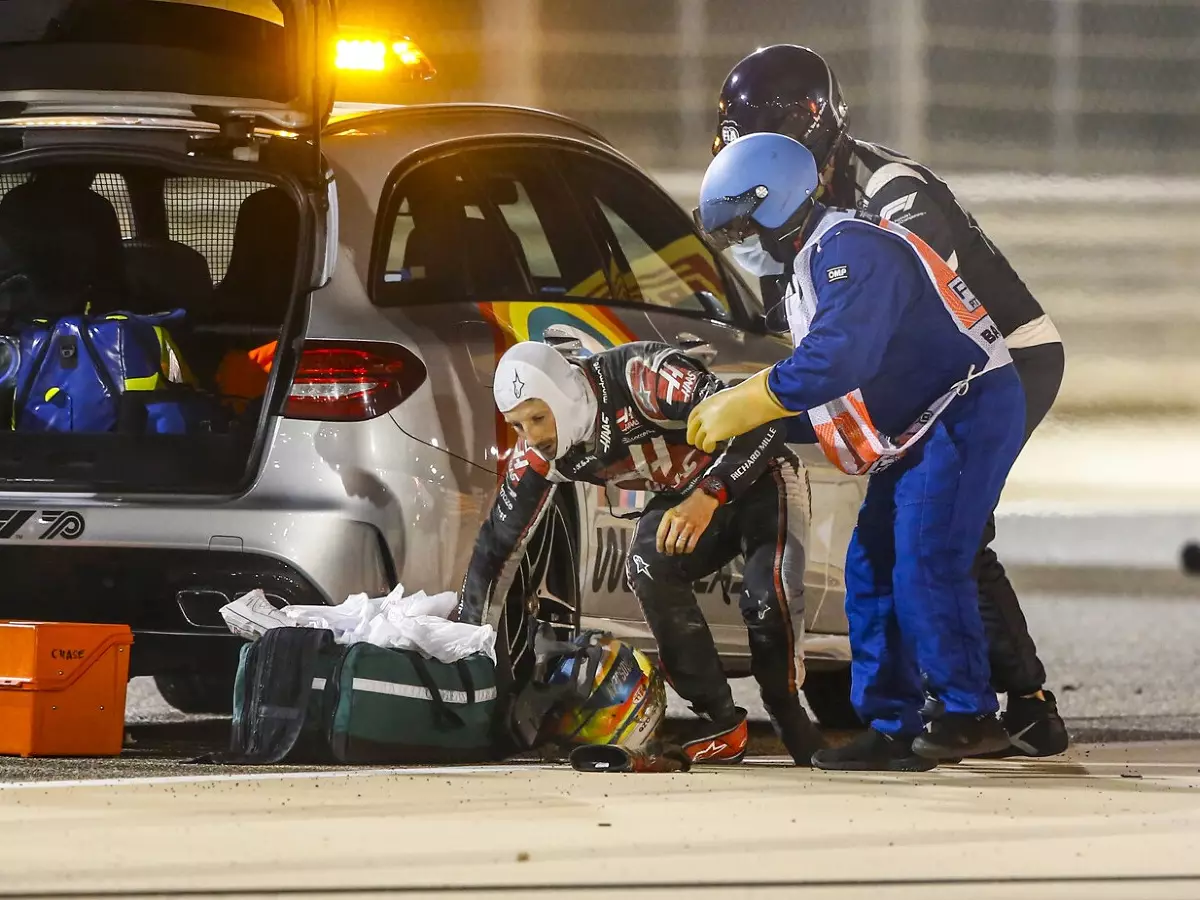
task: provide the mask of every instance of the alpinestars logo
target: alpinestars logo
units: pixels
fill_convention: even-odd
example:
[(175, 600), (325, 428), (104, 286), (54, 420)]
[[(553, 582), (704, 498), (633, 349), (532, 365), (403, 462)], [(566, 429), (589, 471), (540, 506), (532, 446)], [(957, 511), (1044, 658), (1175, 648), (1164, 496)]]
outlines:
[(20, 539), (22, 530), (35, 516), (39, 516), (37, 524), (42, 528), (37, 540), (51, 540), (55, 539), (74, 540), (82, 536), (85, 529), (85, 520), (81, 514), (72, 510), (51, 510), (39, 512), (32, 510), (0, 510), (0, 540)]
[(691, 757), (693, 762), (699, 762), (703, 760), (719, 756), (729, 749), (727, 744), (723, 741), (719, 742), (714, 740), (704, 747), (694, 752)]

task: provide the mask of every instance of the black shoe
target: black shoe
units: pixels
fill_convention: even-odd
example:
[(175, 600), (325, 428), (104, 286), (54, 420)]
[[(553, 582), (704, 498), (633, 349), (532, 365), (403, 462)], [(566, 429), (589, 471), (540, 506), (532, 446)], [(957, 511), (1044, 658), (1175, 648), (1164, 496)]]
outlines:
[(925, 732), (913, 740), (912, 749), (915, 754), (933, 760), (959, 758), (996, 752), (1009, 746), (1008, 735), (995, 716), (974, 716), (962, 714), (946, 714), (932, 721)]
[(781, 709), (768, 708), (773, 728), (797, 766), (808, 767), (812, 765), (812, 758), (814, 753), (827, 747), (826, 741), (797, 699), (793, 703)]
[(871, 728), (842, 747), (819, 750), (813, 754), (811, 762), (817, 769), (839, 771), (889, 771), (910, 772), (929, 771), (937, 765), (935, 761), (914, 755), (910, 739), (890, 736)]
[(1043, 691), (1044, 699), (1009, 695), (1007, 707), (1001, 718), (1003, 726), (1009, 737), (1010, 745), (1002, 750), (987, 755), (988, 758), (1023, 757), (1047, 757), (1063, 753), (1069, 746), (1069, 738), (1065, 724), (1058, 712), (1055, 695), (1049, 690)]

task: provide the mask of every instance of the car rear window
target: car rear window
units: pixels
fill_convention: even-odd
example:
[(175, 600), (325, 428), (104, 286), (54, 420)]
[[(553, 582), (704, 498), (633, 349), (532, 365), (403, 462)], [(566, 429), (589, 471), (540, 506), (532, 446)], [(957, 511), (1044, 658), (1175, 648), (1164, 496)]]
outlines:
[[(214, 284), (222, 281), (228, 269), (236, 237), (239, 212), (247, 197), (273, 185), (264, 182), (186, 177), (170, 177), (163, 182), (163, 202), (169, 239), (185, 244), (201, 253), (206, 258)], [(121, 173), (99, 172), (92, 179), (91, 188), (111, 203), (119, 219), (123, 240), (147, 236), (139, 232), (127, 183)], [(31, 179), (31, 173), (8, 172), (0, 174), (0, 203), (9, 191)]]
[[(107, 199), (113, 206), (121, 226), (122, 238), (127, 240), (135, 237), (137, 233), (132, 204), (127, 186), (122, 175), (115, 173), (97, 173), (91, 184), (91, 189)], [(31, 177), (30, 173), (10, 172), (0, 174), (0, 200), (12, 189), (27, 182)]]
[(53, 90), (151, 91), (230, 97), (254, 97), (280, 102), (291, 100), (291, 75), (280, 10), (269, 0), (5, 0), (0, 0), (0, 91)]
[(205, 256), (214, 282), (220, 282), (227, 271), (235, 240), (238, 214), (246, 198), (259, 191), (271, 187), (268, 183), (214, 179), (180, 177), (166, 179), (164, 186), (164, 199), (169, 239), (189, 245)]

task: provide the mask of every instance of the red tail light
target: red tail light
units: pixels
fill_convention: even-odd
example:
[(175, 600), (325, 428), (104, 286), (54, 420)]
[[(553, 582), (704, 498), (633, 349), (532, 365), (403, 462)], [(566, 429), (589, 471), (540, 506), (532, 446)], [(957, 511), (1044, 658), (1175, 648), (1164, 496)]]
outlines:
[(396, 407), (425, 380), (426, 370), (420, 360), (402, 346), (381, 342), (342, 342), (308, 341), (304, 346), (284, 411), (287, 418), (329, 421), (363, 421), (383, 415)]

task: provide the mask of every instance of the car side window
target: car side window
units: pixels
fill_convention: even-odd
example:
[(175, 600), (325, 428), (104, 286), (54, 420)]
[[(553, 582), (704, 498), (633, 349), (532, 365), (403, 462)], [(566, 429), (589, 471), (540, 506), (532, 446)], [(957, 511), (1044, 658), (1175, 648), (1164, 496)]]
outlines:
[(651, 188), (642, 178), (609, 162), (577, 154), (565, 155), (577, 200), (589, 211), (601, 235), (610, 291), (606, 298), (617, 302), (641, 304), (700, 314), (728, 322), (732, 317), (725, 280), (712, 254), (695, 232), (687, 214)]
[(565, 184), (547, 163), (552, 157), (537, 148), (496, 148), (472, 155), (472, 170), (495, 212), (517, 249), (536, 296), (560, 299), (587, 299), (579, 287), (588, 283), (599, 267), (599, 257), (585, 221), (573, 204)]
[(388, 306), (487, 299), (514, 294), (520, 296), (527, 292), (526, 276), (499, 223), (491, 215), (462, 155), (453, 155), (424, 162), (405, 174), (392, 193), (388, 214), (392, 227), (384, 249), (383, 270), (376, 300)]
[(473, 148), (419, 165), (404, 175), (394, 191), (389, 214), (392, 223), (381, 280), (375, 298), (384, 305), (491, 300), (520, 300), (541, 296), (566, 297), (600, 267), (588, 229), (555, 172), (543, 166), (536, 148)]

